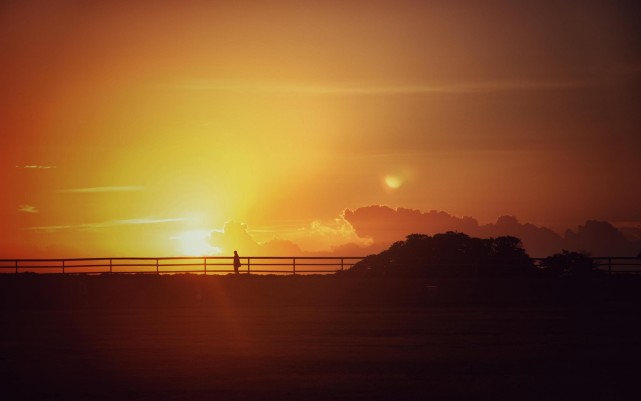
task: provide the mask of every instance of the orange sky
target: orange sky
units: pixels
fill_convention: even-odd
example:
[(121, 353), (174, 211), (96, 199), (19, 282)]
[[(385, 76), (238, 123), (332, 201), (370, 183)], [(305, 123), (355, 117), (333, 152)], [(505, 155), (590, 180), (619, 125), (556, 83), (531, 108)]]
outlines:
[[(255, 241), (291, 240), (303, 250), (317, 251), (348, 243), (367, 244), (341, 217), (343, 209), (378, 204), (447, 212), (488, 222), (508, 213), (524, 221), (560, 229), (593, 219), (641, 225), (641, 150), (641, 57), (640, 12), (633, 2), (589, 1), (546, 2), (502, 1), (476, 2), (448, 1), (304, 1), (300, 2), (134, 1), (85, 2), (84, 1), (4, 1), (0, 7), (0, 142), (1, 146), (0, 257), (46, 256), (179, 255), (192, 251), (231, 253), (232, 244), (216, 243), (216, 233), (229, 221), (242, 222)], [(204, 246), (187, 246), (213, 233)]]

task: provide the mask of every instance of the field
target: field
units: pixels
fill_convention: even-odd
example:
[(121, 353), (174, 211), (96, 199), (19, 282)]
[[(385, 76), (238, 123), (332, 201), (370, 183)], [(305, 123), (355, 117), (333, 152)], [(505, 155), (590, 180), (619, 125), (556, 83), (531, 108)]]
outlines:
[[(324, 278), (288, 279), (251, 279), (191, 277), (158, 279), (127, 277), (101, 279), (88, 277), (0, 279), (3, 307), (0, 313), (2, 399), (81, 400), (324, 400), (328, 399), (397, 400), (423, 399), (440, 400), (489, 399), (545, 400), (590, 399), (635, 399), (641, 353), (641, 326), (636, 302), (554, 302), (498, 300), (470, 302), (441, 301), (430, 286), (401, 284), (407, 297), (400, 302), (389, 302), (389, 295), (375, 296), (382, 289), (365, 282), (343, 284), (342, 291), (330, 291), (338, 282)], [(369, 298), (358, 294), (364, 286), (374, 286)], [(142, 290), (131, 296), (132, 281)], [(401, 291), (392, 292), (397, 300)]]

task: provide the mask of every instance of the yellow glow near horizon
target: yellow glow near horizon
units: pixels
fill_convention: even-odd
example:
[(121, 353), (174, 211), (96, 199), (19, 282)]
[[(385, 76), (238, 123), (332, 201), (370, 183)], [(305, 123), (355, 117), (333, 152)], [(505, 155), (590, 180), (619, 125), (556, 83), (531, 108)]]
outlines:
[(210, 237), (210, 232), (207, 230), (198, 229), (194, 230), (189, 230), (183, 232), (175, 238), (179, 240), (182, 253), (186, 256), (197, 256), (216, 255), (221, 253), (221, 249), (213, 246), (209, 243)]

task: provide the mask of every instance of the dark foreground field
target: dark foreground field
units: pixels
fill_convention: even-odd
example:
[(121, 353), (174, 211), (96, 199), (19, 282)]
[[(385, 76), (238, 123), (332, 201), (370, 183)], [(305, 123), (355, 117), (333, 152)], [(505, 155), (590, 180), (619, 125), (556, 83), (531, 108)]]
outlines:
[(0, 397), (4, 400), (40, 399), (45, 400), (331, 400), (337, 399), (388, 400), (419, 399), (442, 400), (492, 399), (537, 400), (594, 400), (638, 399), (641, 358), (641, 311), (630, 284), (586, 283), (577, 288), (542, 282), (438, 284), (411, 281), (341, 280), (333, 278), (173, 277), (68, 277), (2, 276), (0, 282), (2, 307), (0, 311)]

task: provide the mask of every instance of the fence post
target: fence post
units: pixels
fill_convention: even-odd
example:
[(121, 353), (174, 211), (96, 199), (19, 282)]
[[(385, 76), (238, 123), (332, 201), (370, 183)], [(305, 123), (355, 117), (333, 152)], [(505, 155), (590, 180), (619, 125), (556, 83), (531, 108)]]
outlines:
[(295, 276), (296, 272), (296, 258), (292, 258), (293, 269), (293, 273)]
[(159, 274), (159, 261), (157, 257), (156, 260), (156, 273)]
[(109, 262), (109, 273), (112, 273), (113, 271), (112, 267), (113, 267), (112, 257), (111, 259), (110, 257)]
[(18, 260), (15, 260), (15, 272), (17, 275), (18, 271)]
[(608, 270), (610, 276), (612, 273), (612, 259), (610, 256), (608, 259)]
[(341, 271), (345, 270), (344, 269), (344, 260), (345, 259), (341, 258)]
[(247, 273), (250, 274), (251, 270), (251, 258), (249, 257), (247, 257)]
[(203, 259), (204, 275), (207, 275), (207, 259), (205, 256)]
[(62, 260), (62, 274), (65, 274), (65, 260)]

